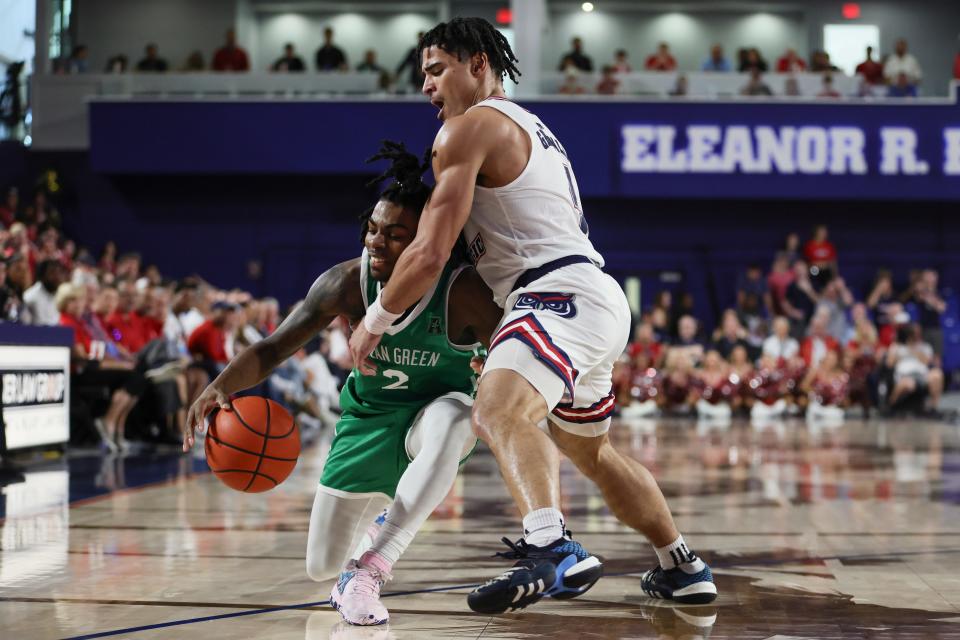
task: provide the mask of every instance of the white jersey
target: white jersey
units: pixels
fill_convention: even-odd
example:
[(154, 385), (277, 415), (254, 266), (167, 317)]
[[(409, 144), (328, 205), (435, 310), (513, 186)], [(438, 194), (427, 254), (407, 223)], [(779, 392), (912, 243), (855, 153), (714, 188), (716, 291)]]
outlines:
[(536, 116), (511, 101), (497, 97), (487, 99), (470, 108), (484, 107), (496, 109), (514, 121), (527, 132), (531, 140), (531, 153), (527, 165), (518, 177), (508, 185), (495, 188), (476, 187), (470, 216), (464, 227), (464, 235), (472, 261), (481, 277), (492, 290), (497, 304), (502, 306), (518, 278), (526, 271), (567, 256), (586, 256), (598, 266), (603, 266), (603, 259), (589, 240), (576, 180), (569, 160), (561, 144)]

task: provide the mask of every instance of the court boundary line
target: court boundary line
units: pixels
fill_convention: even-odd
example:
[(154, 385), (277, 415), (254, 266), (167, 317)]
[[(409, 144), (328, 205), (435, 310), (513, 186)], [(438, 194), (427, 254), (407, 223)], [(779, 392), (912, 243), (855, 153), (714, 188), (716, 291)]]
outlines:
[[(325, 600), (299, 604), (260, 608), (244, 611), (191, 618), (135, 627), (131, 627), (62, 638), (62, 640), (91, 640), (124, 634), (129, 634), (157, 629), (197, 623), (284, 611), (289, 611), (328, 605), (330, 600)], [(828, 560), (851, 561), (875, 558), (896, 558), (906, 556), (946, 554), (960, 553), (960, 547), (950, 549), (934, 549), (900, 552), (822, 556), (812, 556), (782, 559), (759, 560), (751, 562), (722, 562), (710, 566), (714, 569), (721, 569), (747, 566), (775, 566), (817, 560)], [(382, 598), (431, 593), (438, 593), (476, 587), (481, 583), (476, 583), (388, 593), (382, 594)], [(628, 571), (606, 574), (605, 577), (622, 577), (642, 574), (646, 571)]]

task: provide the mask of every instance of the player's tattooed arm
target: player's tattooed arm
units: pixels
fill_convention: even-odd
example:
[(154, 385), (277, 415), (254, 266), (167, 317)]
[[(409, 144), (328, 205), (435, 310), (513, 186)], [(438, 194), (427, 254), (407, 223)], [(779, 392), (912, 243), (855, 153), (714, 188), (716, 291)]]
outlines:
[(493, 334), (503, 315), (503, 309), (496, 305), (491, 291), (472, 267), (462, 271), (452, 285), (448, 302), (449, 308), (448, 312), (449, 322), (448, 333), (453, 343), (465, 345), (480, 342), (488, 348)]
[(352, 320), (362, 317), (365, 311), (360, 284), (360, 258), (335, 265), (319, 277), (311, 287), (304, 301), (293, 310), (275, 332), (234, 358), (213, 384), (222, 392), (228, 395), (256, 385), (268, 376), (271, 371), (295, 353), (340, 315)]

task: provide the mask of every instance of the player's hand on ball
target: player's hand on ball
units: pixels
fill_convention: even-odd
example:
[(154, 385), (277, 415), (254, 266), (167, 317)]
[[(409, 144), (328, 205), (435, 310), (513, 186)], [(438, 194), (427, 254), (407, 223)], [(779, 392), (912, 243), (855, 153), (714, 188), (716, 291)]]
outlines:
[(363, 375), (375, 375), (377, 371), (376, 367), (368, 357), (380, 342), (382, 336), (370, 333), (362, 322), (359, 322), (351, 337), (349, 343), (350, 350), (354, 365)]
[(194, 432), (200, 433), (203, 429), (205, 417), (216, 409), (231, 410), (229, 397), (211, 385), (208, 385), (189, 409), (184, 427), (183, 442), (183, 452), (189, 452), (195, 441)]

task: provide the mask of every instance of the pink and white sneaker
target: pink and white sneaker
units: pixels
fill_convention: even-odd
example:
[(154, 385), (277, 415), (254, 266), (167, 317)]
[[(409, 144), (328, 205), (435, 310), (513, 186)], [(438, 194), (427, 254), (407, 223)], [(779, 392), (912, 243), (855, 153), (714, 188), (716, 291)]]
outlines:
[(389, 612), (380, 601), (380, 589), (385, 582), (390, 579), (389, 575), (375, 569), (362, 566), (352, 559), (345, 569), (339, 576), (331, 591), (331, 604), (341, 615), (347, 623), (355, 625), (379, 625), (389, 622)]

